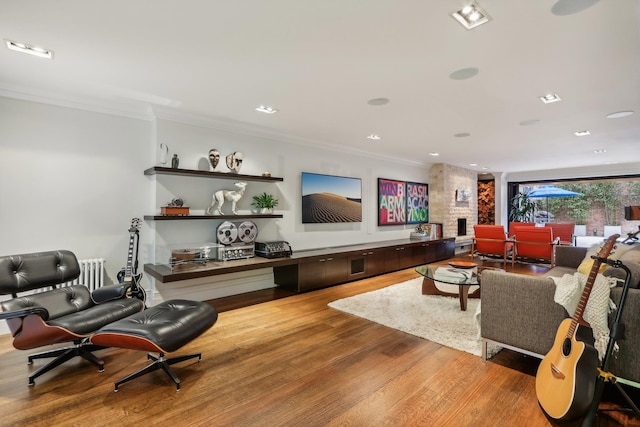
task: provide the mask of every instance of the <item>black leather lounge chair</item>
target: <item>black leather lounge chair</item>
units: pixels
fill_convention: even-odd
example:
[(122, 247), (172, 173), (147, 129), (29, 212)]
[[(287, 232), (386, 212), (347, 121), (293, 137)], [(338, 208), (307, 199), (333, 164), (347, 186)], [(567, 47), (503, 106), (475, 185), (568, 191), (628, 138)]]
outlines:
[[(57, 343), (72, 342), (72, 346), (31, 355), (27, 358), (30, 365), (34, 359), (54, 357), (54, 359), (34, 372), (29, 376), (29, 385), (34, 385), (36, 378), (76, 356), (80, 356), (98, 366), (99, 372), (103, 370), (104, 362), (91, 353), (104, 347), (91, 344), (89, 338), (95, 331), (108, 324), (144, 310), (144, 303), (138, 299), (126, 297), (128, 284), (108, 285), (91, 292), (85, 286), (77, 285), (56, 288), (56, 286), (76, 279), (81, 271), (76, 257), (71, 251), (59, 250), (53, 251), (0, 257), (0, 295), (11, 295), (12, 299), (0, 302), (0, 319), (6, 319), (12, 335), (14, 348), (26, 350)], [(17, 296), (20, 292), (43, 290), (37, 293), (21, 296)]]

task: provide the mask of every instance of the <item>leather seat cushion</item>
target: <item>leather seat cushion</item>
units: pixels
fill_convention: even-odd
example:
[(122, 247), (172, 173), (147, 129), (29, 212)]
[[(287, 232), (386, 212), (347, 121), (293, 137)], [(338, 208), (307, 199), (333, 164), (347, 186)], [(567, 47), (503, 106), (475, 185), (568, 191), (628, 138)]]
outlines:
[(54, 319), (47, 322), (50, 326), (58, 326), (77, 334), (84, 335), (89, 334), (108, 324), (138, 313), (144, 309), (144, 304), (141, 300), (134, 298), (125, 298), (96, 305), (87, 309)]
[(214, 325), (218, 317), (217, 311), (210, 305), (203, 302), (184, 300), (169, 300), (146, 310), (100, 328), (92, 338), (92, 342), (98, 345), (103, 345), (140, 350), (170, 352), (177, 350), (197, 337)]

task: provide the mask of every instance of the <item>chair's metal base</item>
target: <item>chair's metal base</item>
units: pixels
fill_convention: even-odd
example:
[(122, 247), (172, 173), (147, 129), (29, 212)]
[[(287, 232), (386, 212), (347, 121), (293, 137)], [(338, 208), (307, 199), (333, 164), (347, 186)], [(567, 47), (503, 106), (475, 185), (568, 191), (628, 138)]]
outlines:
[(161, 353), (157, 356), (149, 352), (146, 359), (154, 361), (152, 363), (137, 371), (115, 382), (114, 392), (119, 392), (119, 386), (124, 383), (156, 370), (161, 369), (171, 378), (176, 385), (176, 391), (180, 391), (180, 380), (170, 366), (176, 363), (195, 358), (199, 361), (201, 360), (201, 353), (197, 353), (170, 358), (166, 359), (164, 353)]
[(55, 359), (38, 369), (29, 376), (29, 386), (35, 385), (35, 378), (40, 376), (56, 367), (73, 358), (79, 356), (98, 366), (99, 373), (104, 371), (104, 362), (96, 357), (92, 352), (98, 350), (106, 348), (90, 344), (85, 339), (74, 342), (73, 346), (58, 349), (34, 354), (28, 356), (28, 364), (31, 365), (35, 359), (51, 358)]

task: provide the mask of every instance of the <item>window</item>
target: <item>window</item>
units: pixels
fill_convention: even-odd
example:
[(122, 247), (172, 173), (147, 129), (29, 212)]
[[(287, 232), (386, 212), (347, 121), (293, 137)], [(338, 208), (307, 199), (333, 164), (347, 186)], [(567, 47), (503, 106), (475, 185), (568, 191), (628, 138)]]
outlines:
[[(633, 206), (640, 206), (640, 176), (614, 177), (574, 180), (562, 180), (554, 181), (509, 183), (509, 196), (510, 200), (520, 193), (535, 196), (529, 198), (535, 205), (534, 214), (532, 220), (537, 223), (552, 222), (562, 223), (567, 222), (582, 226), (586, 235), (605, 236), (605, 227), (619, 227), (621, 235), (639, 230), (640, 220), (625, 219), (625, 208)], [(512, 217), (513, 206), (510, 202), (508, 217)]]

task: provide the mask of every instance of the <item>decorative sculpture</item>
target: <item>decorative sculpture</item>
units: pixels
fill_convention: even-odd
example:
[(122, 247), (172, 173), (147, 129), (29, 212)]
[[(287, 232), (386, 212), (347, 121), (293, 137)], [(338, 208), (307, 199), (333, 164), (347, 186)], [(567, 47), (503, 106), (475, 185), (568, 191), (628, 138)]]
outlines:
[(209, 161), (213, 169), (215, 170), (220, 160), (220, 154), (218, 150), (214, 148), (209, 151)]
[[(215, 192), (212, 199), (212, 203), (210, 205), (206, 210), (206, 214), (210, 215), (214, 214), (223, 215), (222, 208), (225, 200), (232, 202), (232, 213), (237, 216), (237, 208), (236, 210), (237, 202), (243, 197), (247, 184), (246, 182), (238, 182), (234, 185), (240, 189), (238, 190), (220, 190)], [(216, 205), (217, 203), (217, 209), (213, 210)]]
[(230, 172), (238, 173), (242, 165), (243, 158), (243, 154), (240, 152), (235, 152), (226, 156), (226, 161), (227, 167), (232, 171)]

